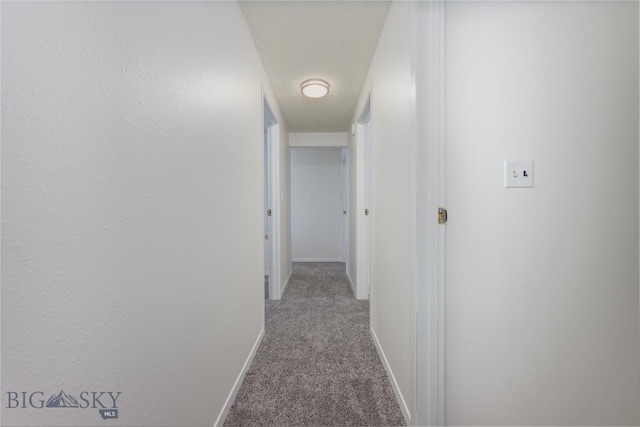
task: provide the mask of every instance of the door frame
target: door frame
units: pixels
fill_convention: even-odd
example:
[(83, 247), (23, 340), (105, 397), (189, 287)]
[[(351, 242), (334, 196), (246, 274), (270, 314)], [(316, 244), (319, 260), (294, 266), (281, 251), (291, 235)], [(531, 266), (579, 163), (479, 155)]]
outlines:
[(349, 224), (349, 214), (350, 196), (349, 192), (350, 188), (349, 171), (349, 147), (342, 147), (341, 152), (341, 170), (342, 202), (341, 209), (342, 207), (341, 219), (342, 259), (346, 266), (348, 272), (350, 262), (349, 255), (349, 249), (350, 245), (349, 238), (350, 233)]
[[(282, 296), (281, 281), (281, 244), (280, 240), (281, 232), (281, 223), (280, 174), (280, 126), (266, 98), (263, 93), (263, 115), (262, 119), (265, 138), (262, 145), (263, 166), (269, 161), (270, 192), (269, 197), (271, 206), (263, 206), (263, 216), (265, 210), (271, 209), (270, 224), (269, 246), (270, 252), (270, 265), (266, 269), (264, 253), (263, 256), (263, 271), (269, 271), (269, 299), (279, 300)], [(267, 172), (263, 170), (263, 178)], [(263, 192), (265, 187), (265, 183), (263, 183)], [(263, 201), (265, 198), (263, 193)]]
[[(356, 125), (356, 212), (356, 298), (365, 300), (370, 298), (371, 286), (370, 274), (371, 256), (371, 216), (369, 215), (368, 222), (365, 216), (365, 209), (370, 209), (371, 188), (372, 150), (372, 111), (371, 106), (372, 94), (370, 90), (366, 101), (358, 117)], [(364, 272), (369, 266), (369, 272)], [(367, 237), (367, 227), (368, 229), (368, 240)]]
[(415, 162), (416, 170), (416, 375), (416, 425), (433, 426), (445, 426), (445, 239), (446, 225), (438, 225), (438, 207), (445, 207), (445, 33), (445, 0), (436, 0), (427, 2), (415, 2), (415, 42), (416, 132)]

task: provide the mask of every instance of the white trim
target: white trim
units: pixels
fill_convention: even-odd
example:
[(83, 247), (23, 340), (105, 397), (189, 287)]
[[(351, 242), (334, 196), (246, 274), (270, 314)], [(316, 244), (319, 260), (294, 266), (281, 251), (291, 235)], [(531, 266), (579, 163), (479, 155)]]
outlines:
[(352, 290), (354, 297), (356, 296), (356, 290), (355, 285), (353, 281), (350, 276), (348, 268), (346, 271), (346, 275)]
[(292, 276), (293, 272), (294, 271), (290, 271), (289, 275), (284, 284), (282, 285), (281, 290), (280, 296), (282, 297), (283, 296), (288, 285)]
[(415, 37), (416, 139), (415, 157), (416, 165), (416, 261), (416, 297), (416, 388), (415, 392), (416, 424), (426, 426), (436, 426), (445, 425), (445, 385), (444, 381), (445, 367), (445, 298), (444, 255), (446, 226), (437, 225), (437, 208), (445, 205), (445, 49), (445, 0), (415, 3)]
[(383, 365), (391, 384), (395, 395), (405, 419), (406, 425), (411, 425), (411, 417), (410, 412), (393, 373), (389, 363), (382, 349), (381, 345), (373, 328), (370, 328), (370, 330), (374, 343)]
[(228, 396), (223, 407), (214, 424), (214, 427), (217, 427), (222, 425), (228, 414), (230, 409), (234, 402), (240, 387), (258, 349), (264, 335), (264, 327), (260, 332), (249, 355), (246, 360), (235, 382), (233, 387)]
[(339, 262), (343, 263), (344, 261), (340, 258), (294, 258), (293, 257), (292, 262)]
[(289, 132), (289, 147), (346, 147), (348, 144), (348, 136), (347, 132)]

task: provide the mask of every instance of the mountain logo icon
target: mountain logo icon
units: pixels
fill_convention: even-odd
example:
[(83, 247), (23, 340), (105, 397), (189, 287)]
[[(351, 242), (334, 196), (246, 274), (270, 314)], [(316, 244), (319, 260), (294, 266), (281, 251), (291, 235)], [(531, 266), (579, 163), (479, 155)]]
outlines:
[(60, 393), (52, 395), (47, 401), (45, 406), (48, 408), (78, 408), (79, 404), (76, 398), (70, 395), (67, 395), (64, 391), (60, 391)]

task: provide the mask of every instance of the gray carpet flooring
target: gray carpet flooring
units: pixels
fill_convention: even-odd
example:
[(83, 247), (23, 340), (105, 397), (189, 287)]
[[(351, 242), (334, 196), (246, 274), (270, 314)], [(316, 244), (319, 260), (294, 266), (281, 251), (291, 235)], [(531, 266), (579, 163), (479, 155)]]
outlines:
[(225, 421), (224, 426), (396, 426), (405, 425), (403, 417), (371, 337), (369, 329), (369, 301), (358, 301), (353, 296), (347, 280), (344, 263), (294, 263), (293, 274), (282, 301), (266, 301), (266, 324), (264, 337)]

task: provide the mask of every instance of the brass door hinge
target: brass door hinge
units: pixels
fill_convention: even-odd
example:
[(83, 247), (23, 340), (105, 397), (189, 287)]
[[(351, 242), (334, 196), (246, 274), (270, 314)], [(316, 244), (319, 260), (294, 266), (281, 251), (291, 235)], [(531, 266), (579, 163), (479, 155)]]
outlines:
[(438, 223), (439, 225), (443, 225), (447, 223), (448, 217), (448, 213), (446, 208), (440, 207), (438, 209)]

